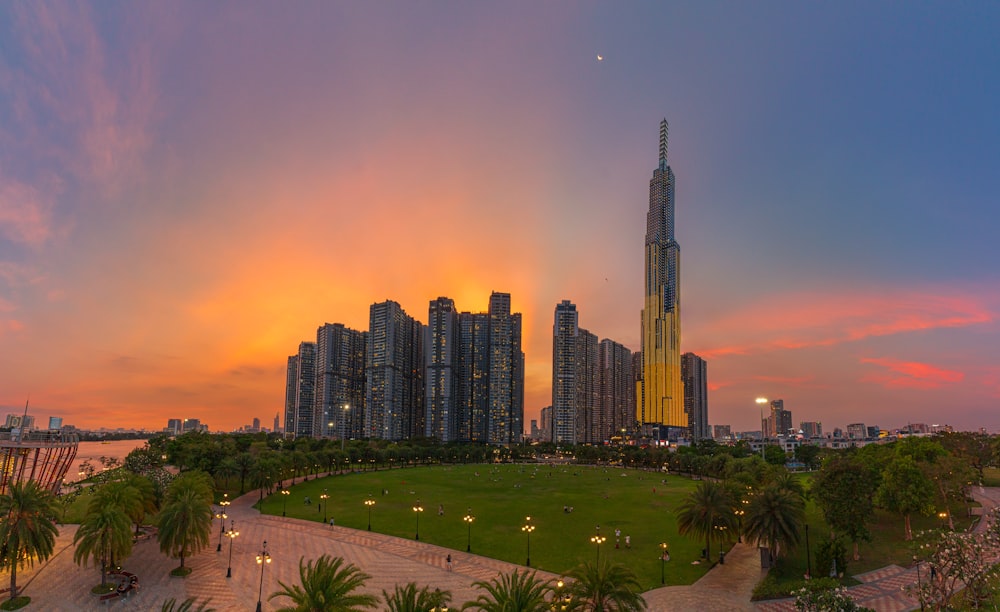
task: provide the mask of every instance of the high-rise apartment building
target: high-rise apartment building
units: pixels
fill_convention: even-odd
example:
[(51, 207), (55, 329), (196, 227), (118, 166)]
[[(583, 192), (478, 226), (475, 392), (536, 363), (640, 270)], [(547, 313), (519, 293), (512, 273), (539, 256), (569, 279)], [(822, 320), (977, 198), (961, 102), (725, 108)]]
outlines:
[(600, 420), (597, 427), (597, 434), (595, 442), (599, 443), (633, 429), (635, 415), (635, 381), (633, 375), (633, 352), (625, 346), (610, 339), (601, 339), (600, 344)]
[(706, 361), (695, 354), (690, 352), (682, 354), (682, 378), (684, 386), (684, 401), (685, 411), (689, 424), (691, 439), (695, 441), (712, 438), (708, 422), (708, 400), (707, 367)]
[(315, 417), (315, 370), (316, 344), (312, 342), (301, 342), (297, 355), (289, 356), (286, 374), (286, 434), (295, 437), (310, 437), (314, 435), (316, 422)]
[(688, 422), (684, 409), (684, 390), (681, 378), (680, 327), (680, 248), (674, 234), (675, 206), (675, 179), (667, 160), (668, 125), (665, 119), (660, 123), (659, 161), (649, 185), (649, 206), (645, 244), (645, 297), (642, 315), (642, 348), (643, 372), (642, 395), (637, 411), (637, 420), (645, 425), (662, 424), (687, 428)]
[(479, 442), (486, 442), (488, 438), (489, 380), (490, 335), (489, 330), (490, 319), (488, 313), (474, 313), (464, 312), (459, 315), (460, 334), (459, 383), (459, 403), (460, 409), (457, 421), (458, 439)]
[(520, 313), (511, 313), (510, 293), (492, 292), (489, 303), (489, 334), (490, 340), (489, 355), (488, 408), (487, 441), (492, 444), (504, 444), (519, 443), (523, 437), (524, 367), (524, 354), (521, 349), (522, 318)]
[(852, 423), (847, 425), (846, 429), (847, 437), (850, 439), (854, 439), (861, 440), (867, 438), (867, 429), (865, 423)]
[(762, 425), (764, 430), (764, 438), (771, 438), (788, 435), (792, 427), (792, 412), (784, 409), (782, 399), (778, 399), (770, 402), (770, 413)]
[(576, 306), (568, 300), (563, 300), (555, 309), (553, 330), (552, 419), (551, 426), (552, 442), (575, 444), (577, 428), (576, 393), (576, 382), (577, 370), (576, 363), (577, 339), (579, 335), (579, 321)]
[(407, 439), (424, 433), (423, 346), (423, 332), (421, 323), (405, 313), (398, 303), (390, 300), (371, 305), (366, 361), (367, 384), (364, 411), (364, 434), (368, 437), (390, 440)]
[(327, 323), (317, 328), (316, 355), (316, 371), (314, 425), (314, 437), (343, 438), (362, 438), (365, 409), (367, 332), (350, 329), (339, 323), (333, 324)]
[(732, 433), (730, 425), (713, 425), (713, 438), (717, 441), (721, 441), (728, 440), (732, 438)]
[(460, 387), (460, 367), (461, 351), (459, 314), (452, 299), (440, 297), (430, 302), (428, 324), (425, 330), (425, 397), (426, 419), (424, 435), (445, 442), (459, 439)]
[(576, 388), (575, 398), (576, 426), (575, 439), (577, 443), (594, 444), (604, 440), (600, 433), (601, 427), (600, 400), (600, 369), (598, 336), (581, 327), (576, 339), (575, 358), (576, 374), (575, 378)]

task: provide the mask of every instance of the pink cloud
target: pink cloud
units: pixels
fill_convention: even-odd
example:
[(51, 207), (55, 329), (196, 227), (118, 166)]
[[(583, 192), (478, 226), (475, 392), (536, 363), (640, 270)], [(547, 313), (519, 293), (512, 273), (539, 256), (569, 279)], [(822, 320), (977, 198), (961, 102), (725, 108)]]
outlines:
[(871, 373), (862, 377), (862, 382), (871, 382), (891, 389), (898, 388), (937, 389), (949, 384), (961, 382), (965, 377), (964, 373), (956, 370), (949, 370), (928, 364), (917, 362), (902, 361), (889, 358), (861, 358), (860, 363), (873, 364), (882, 367), (889, 371)]
[[(848, 294), (842, 290), (824, 294), (808, 293), (774, 296), (773, 300), (752, 305), (720, 320), (707, 322), (705, 328), (696, 332), (695, 343), (710, 344), (707, 348), (694, 349), (698, 354), (707, 359), (730, 355), (744, 355), (771, 351), (830, 346), (877, 337), (917, 332), (935, 329), (965, 327), (989, 323), (995, 320), (995, 314), (987, 302), (995, 298), (992, 292), (985, 294), (961, 291), (953, 287), (934, 287), (923, 289), (890, 289), (870, 290)], [(713, 347), (710, 343), (712, 338), (726, 338), (725, 342)]]

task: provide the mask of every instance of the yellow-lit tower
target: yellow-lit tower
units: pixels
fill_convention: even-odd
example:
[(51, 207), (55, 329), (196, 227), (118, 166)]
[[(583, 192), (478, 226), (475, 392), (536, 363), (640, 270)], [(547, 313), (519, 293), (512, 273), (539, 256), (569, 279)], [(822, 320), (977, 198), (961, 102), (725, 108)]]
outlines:
[(668, 125), (665, 119), (660, 123), (659, 150), (659, 162), (649, 183), (649, 206), (645, 244), (645, 298), (642, 316), (642, 385), (637, 410), (637, 421), (644, 425), (662, 424), (687, 428), (688, 422), (684, 409), (683, 385), (681, 375), (680, 326), (680, 293), (679, 289), (680, 249), (674, 235), (675, 217), (674, 195), (675, 181), (673, 173), (667, 162)]

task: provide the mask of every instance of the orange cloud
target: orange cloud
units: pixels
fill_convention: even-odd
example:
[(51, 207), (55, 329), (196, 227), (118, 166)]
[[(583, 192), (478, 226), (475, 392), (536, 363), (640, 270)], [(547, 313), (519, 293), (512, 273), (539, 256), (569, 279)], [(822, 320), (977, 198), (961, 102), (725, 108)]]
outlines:
[(945, 369), (923, 363), (902, 361), (889, 358), (861, 358), (860, 363), (873, 364), (886, 368), (888, 372), (872, 373), (862, 377), (861, 381), (879, 384), (887, 388), (902, 388), (935, 389), (940, 388), (949, 384), (961, 382), (965, 376), (963, 372)]

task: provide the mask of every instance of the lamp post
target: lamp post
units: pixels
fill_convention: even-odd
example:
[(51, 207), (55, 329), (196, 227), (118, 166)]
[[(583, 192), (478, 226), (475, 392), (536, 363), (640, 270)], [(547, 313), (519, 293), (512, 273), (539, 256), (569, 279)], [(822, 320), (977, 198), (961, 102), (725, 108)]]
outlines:
[(325, 487), (322, 494), (321, 492), (320, 497), (322, 507), (323, 505), (324, 519), (323, 521), (325, 525), (327, 523), (328, 507), (326, 501), (330, 496), (326, 493), (327, 489)]
[(535, 526), (531, 524), (531, 517), (527, 515), (525, 525), (522, 526), (522, 531), (526, 533), (527, 539), (527, 553), (526, 566), (529, 567), (531, 566), (530, 559), (530, 536), (531, 532), (535, 530)]
[(733, 512), (737, 516), (738, 522), (738, 543), (742, 543), (742, 517), (746, 512), (741, 508)]
[(809, 526), (807, 522), (805, 525), (805, 538), (807, 554), (807, 566), (806, 579), (811, 579), (811, 559), (809, 541)]
[(759, 397), (754, 401), (758, 404), (759, 410), (760, 419), (761, 427), (761, 456), (763, 460), (765, 457), (764, 449), (765, 445), (764, 425), (762, 409), (763, 405), (768, 403), (768, 399), (764, 397)]
[(419, 518), (420, 514), (425, 510), (421, 505), (419, 499), (416, 504), (412, 508), (415, 513), (416, 517), (416, 531), (415, 540), (419, 540)]
[(269, 565), (272, 561), (271, 556), (267, 548), (267, 542), (264, 540), (261, 552), (257, 554), (256, 559), (257, 564), (261, 566), (261, 571), (259, 589), (259, 595), (256, 610), (256, 612), (262, 612), (262, 589), (265, 565)]
[(660, 542), (659, 546), (661, 550), (661, 585), (665, 584), (665, 562), (667, 558), (668, 554), (668, 543), (664, 542)]
[(350, 407), (349, 403), (343, 406), (343, 411), (341, 421), (341, 449), (342, 453), (345, 449), (346, 429), (346, 421)]
[(475, 517), (471, 512), (471, 508), (468, 508), (467, 513), (462, 519), (467, 523), (468, 528), (467, 545), (467, 552), (471, 552), (471, 527)]
[(229, 556), (227, 572), (227, 578), (231, 578), (232, 574), (231, 568), (231, 564), (233, 545), (233, 541), (238, 535), (239, 537), (239, 532), (235, 530), (235, 521), (231, 521), (231, 526), (230, 530), (225, 533), (230, 539)]
[(370, 493), (368, 500), (367, 498), (364, 503), (368, 508), (368, 531), (371, 531), (371, 523), (372, 511), (373, 507), (377, 502), (372, 498)]
[(290, 495), (290, 491), (287, 489), (282, 489), (281, 492), (283, 500), (283, 509), (282, 516), (285, 517), (286, 515), (287, 500)]
[(217, 549), (217, 552), (221, 552), (222, 544), (221, 546), (222, 539), (225, 529), (224, 523), (227, 517), (228, 518), (225, 508), (219, 508), (215, 513), (215, 518), (220, 518), (220, 537)]
[(599, 566), (600, 554), (600, 545), (608, 538), (600, 535), (600, 529), (599, 524), (596, 529), (596, 535), (591, 537), (590, 540), (591, 542), (596, 544), (597, 552), (596, 561)]

